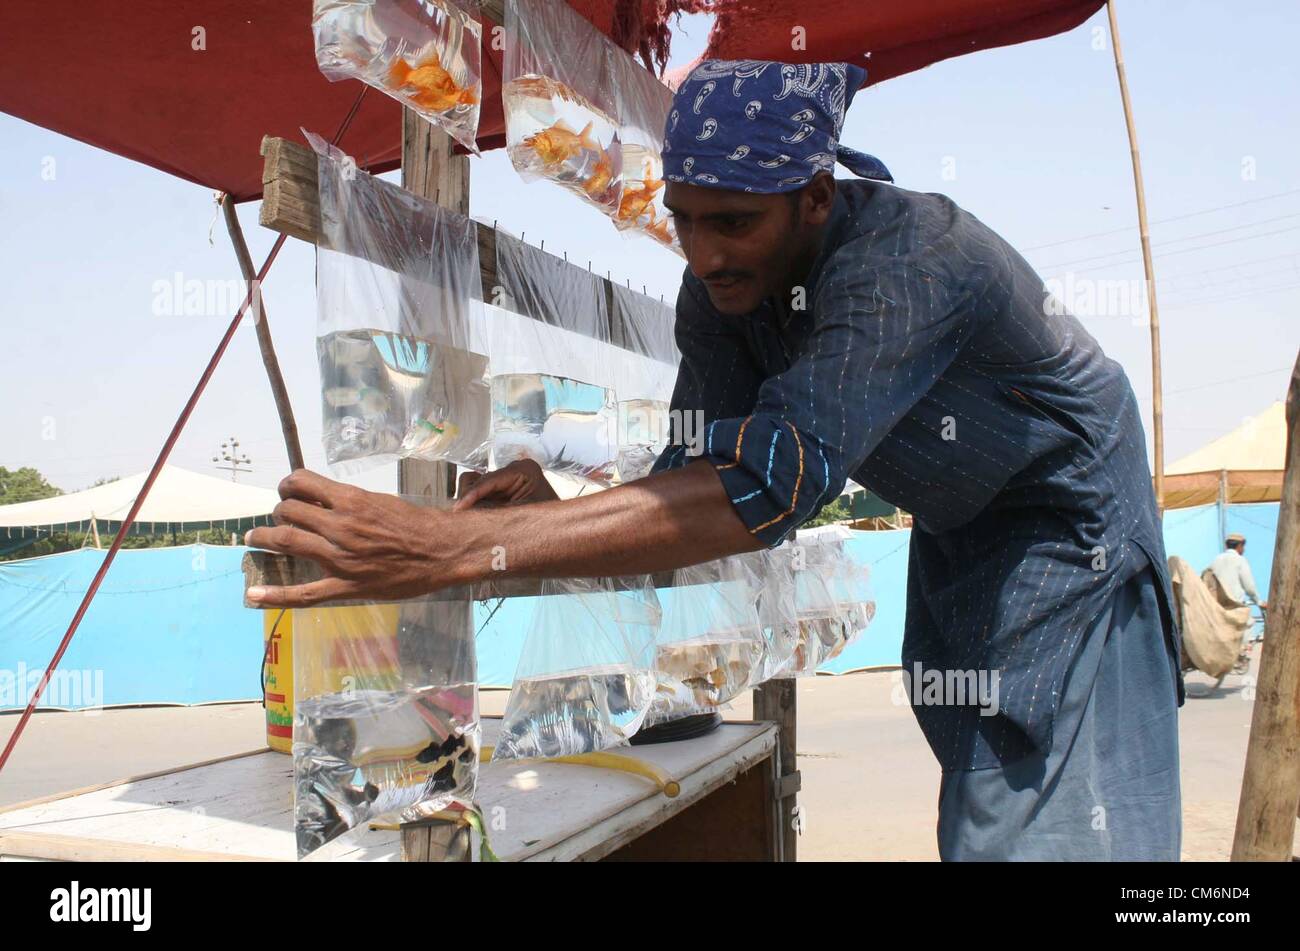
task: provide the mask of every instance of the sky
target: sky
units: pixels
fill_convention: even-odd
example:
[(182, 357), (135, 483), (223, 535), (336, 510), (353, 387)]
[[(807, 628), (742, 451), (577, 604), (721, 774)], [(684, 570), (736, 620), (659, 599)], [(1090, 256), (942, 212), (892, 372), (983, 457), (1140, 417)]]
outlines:
[[(6, 410), (0, 423), (0, 467), (35, 467), (66, 492), (148, 469), (240, 301), (216, 299), (198, 309), (167, 305), (167, 287), (196, 279), (218, 289), (241, 275), (210, 190), (0, 114), (0, 329), (0, 391)], [(1141, 149), (1161, 322), (1167, 464), (1231, 430), (1282, 398), (1300, 343), (1300, 174), (1299, 69), (1294, 52), (1300, 5), (1279, 1), (1144, 0), (1119, 3), (1121, 37)], [(1140, 302), (1141, 261), (1130, 154), (1104, 9), (1080, 27), (1054, 38), (959, 57), (861, 91), (849, 110), (842, 142), (881, 157), (903, 188), (947, 194), (1019, 249), (1129, 376), (1143, 408), (1150, 446), (1151, 340)], [(524, 184), (501, 149), (471, 160), (471, 213), (632, 286), (674, 301), (685, 264), (647, 239), (618, 236), (606, 218), (547, 182)], [(251, 322), (245, 320), (171, 456), (172, 464), (228, 478), (211, 460), (224, 440), (237, 436), (252, 465), (239, 481), (272, 487), (289, 468)], [(291, 238), (264, 283), (266, 310), (311, 468), (324, 471), (315, 347), (314, 248)], [(690, 61), (703, 49), (709, 18), (689, 17), (675, 32), (672, 65)], [(254, 260), (260, 264), (276, 236), (258, 225), (256, 202), (239, 207)], [(350, 480), (374, 489), (395, 490), (395, 469), (389, 466)]]

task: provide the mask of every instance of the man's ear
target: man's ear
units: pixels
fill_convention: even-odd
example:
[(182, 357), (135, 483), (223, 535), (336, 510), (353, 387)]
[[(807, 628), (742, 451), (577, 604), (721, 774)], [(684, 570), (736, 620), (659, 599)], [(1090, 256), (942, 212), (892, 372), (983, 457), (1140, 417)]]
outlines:
[(801, 200), (804, 204), (803, 210), (805, 221), (815, 226), (820, 226), (829, 219), (833, 205), (836, 192), (836, 184), (833, 175), (825, 169), (817, 172), (813, 178), (802, 190)]

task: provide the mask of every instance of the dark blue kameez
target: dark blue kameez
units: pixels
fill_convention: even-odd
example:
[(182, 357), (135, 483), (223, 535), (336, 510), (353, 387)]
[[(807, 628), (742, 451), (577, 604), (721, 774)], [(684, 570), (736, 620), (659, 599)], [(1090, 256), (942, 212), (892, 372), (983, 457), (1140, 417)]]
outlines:
[[(1053, 736), (1069, 673), (1074, 689), (1091, 688), (1099, 675), (1076, 666), (1090, 639), (1103, 638), (1121, 588), (1137, 584), (1137, 598), (1158, 608), (1127, 627), (1115, 649), (1180, 656), (1163, 549), (1136, 400), (1122, 368), (1107, 357), (1081, 324), (1046, 297), (1042, 280), (1012, 247), (945, 197), (862, 181), (840, 181), (825, 242), (805, 286), (807, 309), (794, 311), (773, 300), (742, 318), (716, 312), (700, 282), (687, 270), (677, 303), (677, 340), (683, 356), (672, 409), (703, 412), (707, 422), (705, 458), (715, 466), (742, 520), (765, 544), (776, 544), (840, 493), (849, 477), (913, 515), (903, 659), (906, 670), (997, 670), (1000, 689), (996, 716), (969, 705), (912, 706), (944, 772), (1003, 769), (1032, 756), (1061, 755)], [(1140, 688), (1150, 709), (1135, 711), (1140, 722), (1176, 709), (1184, 697), (1176, 662), (1156, 667), (1143, 659)], [(1154, 796), (1177, 810), (1177, 735), (1165, 729), (1145, 752), (1164, 759), (1143, 772)], [(947, 796), (994, 796), (995, 784), (946, 784)], [(693, 462), (683, 444), (664, 451), (656, 470)], [(1139, 846), (1153, 857), (1177, 856), (1177, 840)], [(963, 836), (960, 810), (950, 810), (946, 834), (953, 843)], [(1131, 727), (1104, 710), (1095, 724), (1104, 731)], [(1034, 855), (1007, 842), (1006, 855)], [(1164, 826), (1177, 839), (1177, 815)]]

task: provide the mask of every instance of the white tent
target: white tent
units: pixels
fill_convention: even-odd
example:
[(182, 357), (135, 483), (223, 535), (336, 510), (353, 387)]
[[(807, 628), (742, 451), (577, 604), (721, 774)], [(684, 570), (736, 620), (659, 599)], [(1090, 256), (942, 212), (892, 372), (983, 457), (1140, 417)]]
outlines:
[[(149, 534), (218, 528), (235, 532), (270, 522), (270, 513), (280, 499), (274, 490), (248, 486), (168, 465), (163, 468), (137, 516), (132, 533)], [(64, 531), (89, 531), (93, 519), (101, 532), (116, 532), (138, 495), (148, 474), (144, 472), (99, 486), (45, 499), (0, 506), (0, 537), (18, 539)]]
[(1212, 503), (1219, 501), (1234, 503), (1280, 501), (1286, 449), (1286, 424), (1284, 403), (1278, 401), (1257, 416), (1247, 419), (1240, 427), (1167, 466), (1164, 493), (1165, 508), (1178, 508)]

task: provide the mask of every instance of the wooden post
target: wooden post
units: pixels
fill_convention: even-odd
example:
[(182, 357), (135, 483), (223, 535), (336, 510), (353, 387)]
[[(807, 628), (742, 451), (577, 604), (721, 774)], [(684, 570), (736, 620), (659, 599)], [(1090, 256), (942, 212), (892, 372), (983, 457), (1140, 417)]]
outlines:
[(797, 706), (796, 679), (779, 679), (765, 682), (753, 690), (753, 719), (758, 720), (770, 720), (776, 722), (778, 729), (779, 776), (777, 782), (776, 794), (780, 799), (778, 813), (781, 826), (778, 844), (782, 861), (793, 862), (797, 860), (798, 829), (794, 811), (799, 783), (797, 756), (796, 714)]
[(1265, 631), (1232, 854), (1232, 861), (1286, 861), (1291, 860), (1297, 813), (1300, 806), (1300, 356), (1292, 373), (1287, 402), (1287, 434), (1286, 466), (1278, 522)]
[[(469, 161), (467, 156), (454, 154), (452, 137), (408, 109), (403, 109), (402, 184), (405, 189), (465, 215), (469, 208)], [(401, 829), (402, 855), (409, 861), (469, 861), (468, 837), (453, 824), (424, 822), (416, 824), (403, 824)], [(399, 462), (398, 493), (404, 496), (418, 496), (436, 505), (450, 502), (455, 497), (456, 467), (453, 463), (404, 459)], [(472, 629), (472, 607), (468, 599), (404, 605), (402, 610), (420, 613), (409, 626), (416, 631), (455, 631), (468, 636)], [(441, 655), (449, 668), (456, 660), (433, 644), (420, 646), (419, 656), (434, 663)]]
[(1115, 0), (1108, 0), (1107, 7), (1113, 51), (1130, 145), (1138, 212), (1141, 243), (1149, 308), (1152, 370), (1153, 416), (1154, 488), (1158, 510), (1164, 512), (1164, 450), (1161, 354), (1158, 309), (1153, 260), (1150, 245), (1143, 179), (1133, 114), (1122, 54), (1115, 9)]
[(256, 280), (256, 271), (237, 217), (234, 202), (228, 194), (222, 194), (221, 201), (226, 223), (243, 276), (253, 293), (252, 312), (258, 345), (279, 417), (290, 470), (305, 468), (304, 460), (293, 411), (272, 341), (263, 298)]
[(1226, 469), (1220, 470), (1218, 504), (1219, 531), (1218, 546), (1222, 545), (1227, 536), (1227, 511), (1229, 495), (1228, 482), (1228, 474)]

